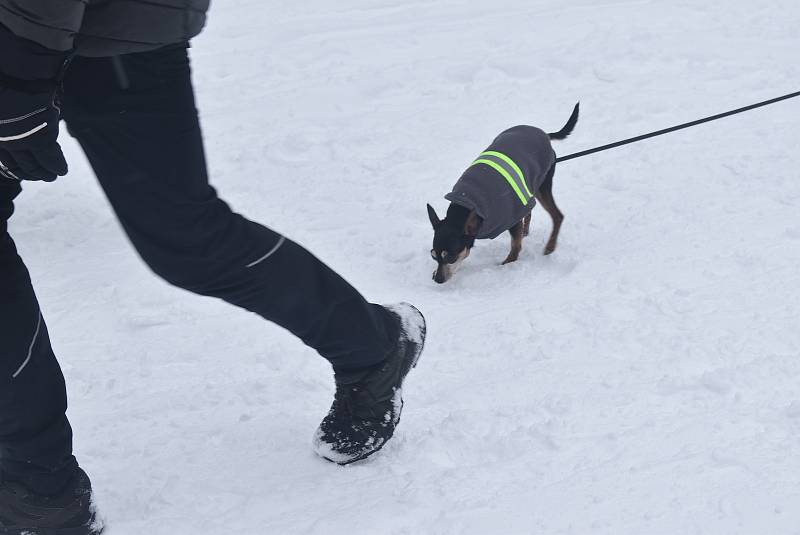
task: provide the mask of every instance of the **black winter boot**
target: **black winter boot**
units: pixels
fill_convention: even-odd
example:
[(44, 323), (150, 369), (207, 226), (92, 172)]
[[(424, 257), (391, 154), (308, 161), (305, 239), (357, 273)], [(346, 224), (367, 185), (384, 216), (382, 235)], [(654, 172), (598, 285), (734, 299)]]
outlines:
[(52, 496), (43, 496), (35, 494), (22, 485), (6, 479), (0, 480), (0, 535), (99, 535), (103, 528), (102, 523), (97, 520), (92, 503), (91, 483), (85, 472), (79, 467), (70, 482), (59, 494)]
[(407, 303), (385, 307), (396, 319), (399, 329), (399, 337), (395, 347), (383, 364), (360, 377), (355, 378), (337, 375), (335, 396), (331, 409), (318, 428), (314, 440), (314, 448), (317, 454), (330, 461), (343, 465), (363, 459), (381, 449), (392, 436), (399, 421), (403, 405), (402, 392), (403, 381), (410, 370), (415, 367), (423, 348), (426, 331), (425, 320), (419, 310)]

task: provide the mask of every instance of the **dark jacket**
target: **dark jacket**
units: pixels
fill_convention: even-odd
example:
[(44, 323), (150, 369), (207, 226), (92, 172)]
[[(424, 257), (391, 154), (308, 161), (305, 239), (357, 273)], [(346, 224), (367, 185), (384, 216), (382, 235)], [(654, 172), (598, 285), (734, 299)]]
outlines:
[(154, 49), (166, 45), (187, 41), (198, 34), (203, 28), (210, 0), (0, 0), (0, 23), (14, 34), (54, 51), (63, 52), (74, 50), (77, 55), (88, 56), (111, 56)]
[[(495, 238), (522, 220), (534, 208), (535, 200), (531, 194), (536, 195), (555, 161), (555, 156), (548, 134), (537, 128), (529, 126), (516, 126), (499, 134), (492, 143), (463, 174), (445, 199), (474, 211), (483, 219), (477, 238)], [(518, 178), (521, 172), (524, 183)], [(512, 186), (510, 179), (516, 187)]]

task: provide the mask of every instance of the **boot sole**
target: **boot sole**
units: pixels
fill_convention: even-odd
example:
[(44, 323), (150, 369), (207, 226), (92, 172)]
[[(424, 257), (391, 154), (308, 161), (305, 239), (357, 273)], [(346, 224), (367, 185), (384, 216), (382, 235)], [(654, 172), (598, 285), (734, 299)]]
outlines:
[(83, 526), (84, 527), (64, 528), (6, 528), (0, 527), (0, 535), (99, 535), (103, 532), (103, 528), (96, 529)]

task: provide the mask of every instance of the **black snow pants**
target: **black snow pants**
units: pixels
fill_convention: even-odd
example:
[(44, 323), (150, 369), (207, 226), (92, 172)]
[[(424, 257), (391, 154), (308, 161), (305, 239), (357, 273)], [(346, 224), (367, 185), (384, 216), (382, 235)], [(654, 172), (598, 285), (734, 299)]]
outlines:
[[(174, 285), (199, 294), (216, 297), (253, 312), (285, 328), (330, 361), (337, 373), (376, 365), (386, 357), (399, 333), (385, 308), (368, 303), (353, 287), (298, 244), (233, 212), (209, 185), (186, 45), (112, 58), (75, 58), (63, 84), (62, 113), (71, 135), (79, 141), (124, 229), (139, 254), (154, 272)], [(0, 178), (0, 474), (22, 481), (41, 492), (55, 492), (77, 466), (71, 447), (72, 433), (66, 415), (66, 388), (28, 273), (6, 228), (20, 184)]]

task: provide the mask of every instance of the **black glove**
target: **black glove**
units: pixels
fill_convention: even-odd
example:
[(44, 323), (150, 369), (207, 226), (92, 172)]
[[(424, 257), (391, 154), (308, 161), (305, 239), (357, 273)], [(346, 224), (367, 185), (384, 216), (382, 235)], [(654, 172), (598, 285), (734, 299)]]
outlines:
[(58, 135), (60, 111), (55, 102), (55, 87), (51, 90), (27, 91), (24, 87), (24, 82), (9, 84), (7, 80), (0, 79), (0, 174), (10, 179), (21, 180), (38, 180), (51, 181), (67, 173), (67, 164), (57, 140)]

